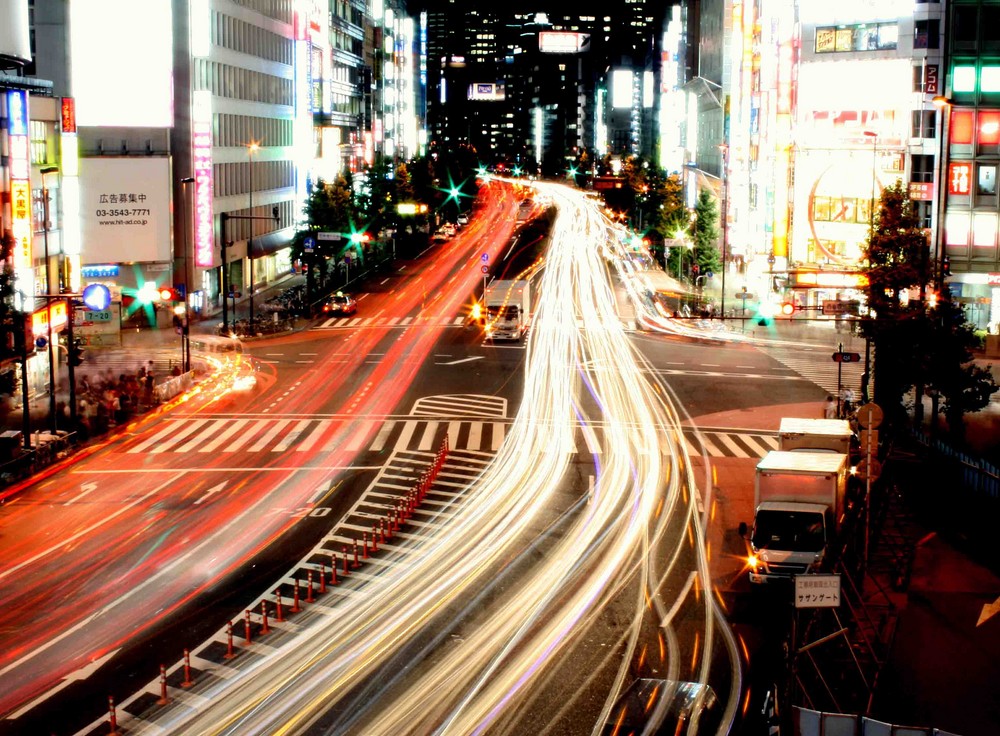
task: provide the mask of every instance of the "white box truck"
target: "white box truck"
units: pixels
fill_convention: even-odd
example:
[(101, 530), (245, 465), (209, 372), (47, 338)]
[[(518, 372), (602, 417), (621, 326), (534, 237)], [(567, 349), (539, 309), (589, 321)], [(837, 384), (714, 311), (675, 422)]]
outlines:
[(485, 329), (487, 338), (493, 340), (521, 340), (528, 327), (531, 313), (530, 298), (530, 283), (525, 280), (497, 280), (488, 285), (484, 295), (486, 318)]
[[(844, 513), (849, 460), (846, 454), (820, 451), (770, 451), (757, 465), (755, 481), (755, 517), (749, 539), (751, 548), (748, 563), (751, 583), (764, 583), (790, 579), (795, 575), (824, 571), (830, 546), (836, 539)], [(746, 523), (740, 523), (740, 534), (747, 537)]]
[(833, 452), (850, 455), (851, 443), (853, 436), (849, 421), (841, 419), (806, 418), (782, 418), (779, 427), (779, 449), (785, 451), (813, 450)]

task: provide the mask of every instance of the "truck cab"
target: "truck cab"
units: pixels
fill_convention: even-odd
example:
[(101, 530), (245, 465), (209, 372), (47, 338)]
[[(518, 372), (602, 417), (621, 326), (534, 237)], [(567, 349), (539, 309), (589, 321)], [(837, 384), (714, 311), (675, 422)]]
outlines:
[(829, 549), (836, 540), (844, 513), (848, 466), (848, 455), (823, 449), (771, 451), (758, 463), (755, 478), (755, 513), (752, 528), (749, 532), (745, 523), (740, 524), (740, 535), (749, 540), (748, 569), (751, 583), (766, 583), (782, 580), (791, 580), (792, 576), (823, 571), (828, 563)]

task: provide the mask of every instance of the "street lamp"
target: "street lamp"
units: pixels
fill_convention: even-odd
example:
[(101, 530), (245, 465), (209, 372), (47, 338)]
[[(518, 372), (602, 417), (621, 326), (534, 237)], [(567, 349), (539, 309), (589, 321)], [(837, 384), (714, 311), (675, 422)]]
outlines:
[[(48, 236), (50, 227), (50, 197), (46, 182), (46, 175), (59, 172), (57, 167), (51, 166), (40, 169), (42, 184), (43, 212), (43, 233), (46, 295), (53, 294), (51, 279), (50, 257)], [(52, 322), (51, 299), (46, 299), (49, 376), (49, 420), (51, 432), (55, 434), (57, 428), (55, 374), (55, 352), (52, 336)]]
[(944, 221), (947, 192), (945, 178), (946, 167), (945, 160), (947, 151), (952, 103), (951, 99), (945, 96), (939, 95), (932, 98), (932, 103), (940, 113), (940, 120), (937, 129), (939, 136), (938, 158), (936, 164), (935, 194), (937, 198), (936, 202), (937, 208), (935, 220), (934, 241), (938, 289), (943, 286), (945, 274), (944, 259), (946, 248), (944, 228)]
[(254, 315), (254, 263), (252, 241), (254, 231), (253, 210), (253, 154), (259, 149), (259, 143), (252, 140), (248, 147), (249, 169), (249, 188), (250, 232), (247, 242), (247, 247), (249, 262), (249, 318), (251, 329), (253, 329)]
[(182, 365), (184, 372), (190, 371), (190, 342), (189, 338), (190, 296), (193, 279), (190, 278), (189, 247), (189, 235), (188, 231), (191, 224), (190, 210), (188, 194), (188, 186), (195, 181), (193, 177), (185, 177), (180, 180), (182, 187), (182, 196), (184, 208), (183, 219), (183, 238), (182, 242), (183, 252), (183, 276), (185, 313), (182, 326)]
[(723, 321), (726, 315), (725, 308), (725, 296), (726, 284), (728, 232), (727, 221), (727, 198), (728, 194), (727, 189), (728, 152), (729, 148), (725, 142), (718, 146), (722, 156), (722, 168), (721, 172), (722, 186), (722, 205), (721, 209), (722, 229), (722, 265), (721, 294), (721, 312)]
[(877, 147), (878, 133), (873, 131), (866, 130), (862, 132), (866, 138), (870, 138), (872, 142), (872, 182), (870, 204), (870, 229), (874, 229), (874, 214), (877, 180)]

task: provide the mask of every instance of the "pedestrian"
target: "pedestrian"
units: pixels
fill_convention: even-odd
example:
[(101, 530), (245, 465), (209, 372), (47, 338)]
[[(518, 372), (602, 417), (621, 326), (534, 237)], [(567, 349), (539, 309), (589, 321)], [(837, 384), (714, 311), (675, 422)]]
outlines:
[(828, 419), (832, 419), (836, 418), (837, 407), (833, 396), (828, 395), (824, 407), (824, 417)]
[(854, 390), (848, 387), (844, 387), (841, 392), (841, 412), (843, 417), (846, 418), (850, 416), (854, 411), (856, 398)]

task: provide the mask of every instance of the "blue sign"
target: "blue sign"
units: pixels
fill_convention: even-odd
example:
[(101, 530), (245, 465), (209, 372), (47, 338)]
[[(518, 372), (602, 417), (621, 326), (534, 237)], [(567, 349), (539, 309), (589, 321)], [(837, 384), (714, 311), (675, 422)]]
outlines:
[(316, 241), (315, 237), (311, 235), (304, 237), (303, 244), (305, 253), (310, 254), (314, 252)]
[(86, 265), (81, 267), (81, 278), (113, 278), (119, 276), (119, 265), (115, 264), (104, 264), (102, 265)]
[(84, 289), (82, 298), (85, 305), (89, 310), (99, 312), (107, 310), (110, 304), (110, 291), (105, 284), (88, 284)]
[(712, 271), (706, 271), (705, 276), (710, 279), (713, 278), (713, 274), (714, 275)]
[(10, 135), (28, 135), (27, 91), (18, 89), (11, 89), (7, 91), (8, 130)]

